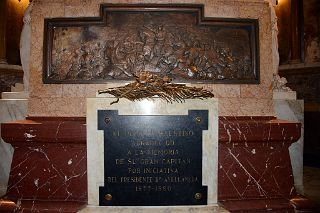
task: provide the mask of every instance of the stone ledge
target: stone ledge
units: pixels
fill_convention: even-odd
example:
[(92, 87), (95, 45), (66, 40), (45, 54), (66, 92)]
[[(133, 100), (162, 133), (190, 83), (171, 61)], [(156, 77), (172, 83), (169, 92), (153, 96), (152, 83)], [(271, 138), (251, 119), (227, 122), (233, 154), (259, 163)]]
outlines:
[(28, 99), (29, 95), (29, 93), (27, 92), (2, 92), (1, 97), (3, 99)]
[(139, 206), (115, 207), (107, 206), (109, 207), (103, 206), (88, 206), (83, 209), (82, 209), (78, 212), (82, 213), (101, 213), (105, 212), (112, 213), (137, 213), (135, 212), (144, 213), (151, 213), (155, 212), (160, 213), (180, 213), (184, 212), (203, 213), (226, 213), (230, 211), (228, 211), (222, 207), (218, 205), (209, 205), (207, 206), (169, 206), (171, 207), (165, 206), (162, 207), (158, 206), (143, 206), (145, 207)]

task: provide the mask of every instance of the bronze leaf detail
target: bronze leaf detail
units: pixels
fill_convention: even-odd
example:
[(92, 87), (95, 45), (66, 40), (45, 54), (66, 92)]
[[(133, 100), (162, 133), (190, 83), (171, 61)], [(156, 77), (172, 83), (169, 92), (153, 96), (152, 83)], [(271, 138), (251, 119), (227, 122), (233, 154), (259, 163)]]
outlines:
[(118, 99), (110, 104), (118, 103), (120, 98), (125, 98), (131, 101), (133, 101), (158, 97), (165, 100), (169, 103), (177, 102), (182, 103), (187, 99), (197, 99), (213, 98), (214, 96), (211, 92), (202, 88), (192, 87), (187, 86), (184, 84), (179, 84), (171, 83), (172, 79), (166, 76), (160, 77), (157, 75), (149, 72), (145, 71), (135, 75), (136, 81), (124, 86), (106, 89), (107, 90), (99, 90), (98, 94), (108, 93), (116, 97)]

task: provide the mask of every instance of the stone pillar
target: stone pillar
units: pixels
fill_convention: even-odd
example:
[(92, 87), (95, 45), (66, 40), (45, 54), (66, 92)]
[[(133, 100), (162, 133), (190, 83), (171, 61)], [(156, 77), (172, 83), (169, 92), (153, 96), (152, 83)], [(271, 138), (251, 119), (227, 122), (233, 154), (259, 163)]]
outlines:
[(6, 25), (7, 7), (7, 0), (1, 0), (0, 3), (0, 64), (7, 64), (6, 55)]

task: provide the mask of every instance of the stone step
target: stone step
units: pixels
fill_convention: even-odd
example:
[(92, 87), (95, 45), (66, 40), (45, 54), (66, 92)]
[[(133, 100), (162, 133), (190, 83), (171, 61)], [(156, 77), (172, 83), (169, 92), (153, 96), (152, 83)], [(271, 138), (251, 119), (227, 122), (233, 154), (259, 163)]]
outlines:
[(4, 99), (28, 99), (29, 95), (29, 93), (27, 92), (2, 92), (1, 96), (3, 100)]

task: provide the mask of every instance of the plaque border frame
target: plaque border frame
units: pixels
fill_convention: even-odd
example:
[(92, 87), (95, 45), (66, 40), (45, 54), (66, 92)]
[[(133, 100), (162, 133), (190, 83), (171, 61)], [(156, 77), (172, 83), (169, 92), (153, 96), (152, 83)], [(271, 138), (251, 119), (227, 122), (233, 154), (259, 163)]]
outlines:
[[(209, 109), (201, 110), (200, 109), (194, 110), (188, 110), (188, 113), (185, 115), (120, 115), (119, 110), (101, 109), (97, 109), (97, 126), (99, 131), (103, 131), (104, 161), (104, 179), (105, 181), (103, 186), (99, 186), (99, 206), (176, 206), (195, 205), (195, 206), (208, 204), (208, 186), (202, 184), (203, 168), (202, 164), (203, 148), (203, 144), (204, 140), (203, 133), (204, 131), (208, 131), (209, 123)], [(198, 123), (194, 126), (200, 126), (198, 130), (201, 135), (201, 143), (198, 145), (201, 150), (199, 161), (198, 163), (202, 165), (199, 168), (201, 176), (200, 183), (197, 184), (193, 183), (184, 183), (185, 187), (189, 185), (193, 185), (193, 188), (200, 187), (196, 190), (197, 194), (199, 192), (205, 193), (205, 195), (202, 194), (202, 199), (198, 200), (192, 196), (193, 199), (185, 197), (183, 201), (179, 198), (176, 199), (180, 202), (175, 202), (165, 199), (165, 204), (159, 204), (162, 202), (153, 200), (153, 202), (160, 203), (155, 205), (151, 204), (139, 205), (129, 204), (127, 203), (139, 201), (133, 198), (129, 202), (121, 203), (125, 201), (115, 201), (115, 204), (113, 204), (113, 199), (103, 202), (104, 198), (103, 194), (110, 190), (114, 192), (115, 186), (112, 186), (112, 184), (108, 184), (106, 180), (106, 162), (107, 164), (106, 156), (110, 153), (112, 149), (108, 150), (106, 147), (107, 143), (117, 144), (120, 141), (115, 141), (111, 142), (110, 138), (106, 138), (108, 126), (113, 122), (114, 118), (122, 120), (126, 117), (130, 120), (132, 120), (131, 116), (140, 117), (143, 121), (144, 119), (149, 120), (152, 116), (154, 121), (158, 118), (162, 116), (169, 117), (173, 116), (173, 118), (178, 119), (182, 119), (186, 122), (191, 122)], [(167, 193), (171, 194), (175, 194), (183, 191), (179, 191), (184, 187), (176, 183), (169, 184), (167, 185), (175, 186), (179, 189)], [(108, 113), (111, 118), (110, 122), (106, 123), (104, 119), (99, 117)], [(197, 115), (206, 116), (203, 123), (200, 120), (199, 124), (195, 119), (195, 115), (199, 116)], [(131, 194), (138, 194), (142, 192), (131, 192)], [(188, 149), (188, 145), (184, 144), (183, 147)], [(189, 204), (185, 203), (188, 199), (188, 202), (194, 202)], [(153, 191), (152, 196), (154, 198), (155, 191)], [(166, 176), (170, 177), (170, 175), (158, 175), (161, 176)], [(134, 176), (127, 174), (129, 178)], [(179, 127), (185, 127), (183, 124)], [(140, 164), (140, 168), (145, 166), (141, 165)], [(121, 185), (121, 183), (117, 183), (117, 185)], [(114, 173), (110, 174), (114, 176)], [(132, 185), (136, 185), (133, 182)], [(139, 184), (144, 186), (145, 184)], [(148, 194), (146, 191), (144, 194)], [(128, 164), (127, 167), (130, 167)]]
[(209, 110), (209, 117), (208, 130), (203, 130), (203, 140), (202, 175), (202, 184), (208, 186), (208, 205), (217, 205), (218, 194), (217, 190), (218, 184), (218, 105), (218, 99), (215, 98), (205, 99), (201, 101), (191, 99), (187, 99), (184, 103), (177, 103), (169, 104), (165, 101), (156, 97), (152, 100), (145, 100), (133, 102), (121, 98), (118, 104), (109, 105), (115, 98), (98, 96), (95, 98), (87, 98), (87, 114), (86, 118), (87, 122), (87, 160), (88, 196), (88, 205), (97, 206), (99, 205), (98, 196), (99, 190), (99, 186), (104, 185), (104, 174), (103, 170), (104, 166), (103, 152), (104, 148), (103, 142), (103, 131), (97, 130), (97, 110), (105, 109), (112, 110), (118, 110), (120, 115), (187, 115), (188, 110)]

